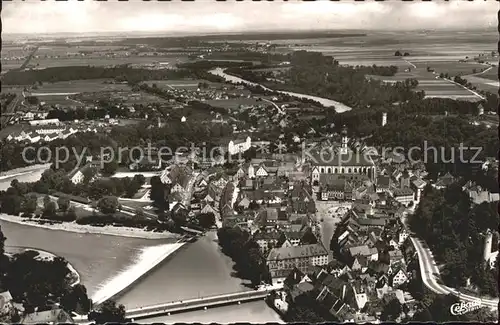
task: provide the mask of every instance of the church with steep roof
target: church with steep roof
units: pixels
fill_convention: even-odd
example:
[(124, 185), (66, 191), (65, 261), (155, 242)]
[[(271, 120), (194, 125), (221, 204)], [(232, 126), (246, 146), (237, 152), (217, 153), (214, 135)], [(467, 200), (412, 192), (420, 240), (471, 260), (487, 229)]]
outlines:
[(348, 180), (369, 180), (374, 183), (377, 177), (375, 164), (370, 156), (369, 152), (354, 151), (348, 147), (349, 140), (347, 136), (347, 130), (344, 125), (341, 135), (341, 148), (324, 148), (318, 153), (314, 154), (311, 162), (313, 166), (311, 170), (311, 179), (313, 184), (320, 184), (321, 175), (333, 175), (331, 177)]

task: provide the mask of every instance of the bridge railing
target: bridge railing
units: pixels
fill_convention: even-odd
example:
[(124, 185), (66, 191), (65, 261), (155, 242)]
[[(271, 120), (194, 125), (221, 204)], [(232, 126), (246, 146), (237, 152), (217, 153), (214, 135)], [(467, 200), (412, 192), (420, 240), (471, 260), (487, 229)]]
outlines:
[(145, 311), (143, 312), (152, 311), (158, 309), (163, 309), (170, 306), (177, 305), (189, 306), (201, 302), (213, 302), (219, 300), (225, 300), (229, 301), (233, 299), (242, 298), (249, 298), (253, 296), (259, 295), (268, 291), (269, 290), (257, 290), (255, 291), (244, 291), (233, 293), (201, 297), (184, 300), (173, 301), (160, 304), (145, 306), (128, 310), (125, 312), (130, 313)]

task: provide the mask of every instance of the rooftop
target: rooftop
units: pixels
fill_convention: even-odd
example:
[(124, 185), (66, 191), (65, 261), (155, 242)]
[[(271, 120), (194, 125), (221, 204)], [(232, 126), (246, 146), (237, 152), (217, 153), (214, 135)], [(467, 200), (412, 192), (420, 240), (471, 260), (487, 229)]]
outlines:
[(268, 261), (275, 261), (287, 259), (307, 258), (311, 257), (315, 257), (319, 256), (328, 255), (328, 253), (322, 245), (318, 244), (313, 244), (311, 245), (306, 245), (287, 247), (275, 248), (271, 250), (267, 258)]
[(336, 166), (340, 167), (344, 166), (365, 167), (370, 167), (375, 165), (370, 155), (351, 151), (346, 154), (336, 153), (332, 150), (322, 149), (321, 153), (312, 154), (313, 158), (312, 163), (316, 166)]

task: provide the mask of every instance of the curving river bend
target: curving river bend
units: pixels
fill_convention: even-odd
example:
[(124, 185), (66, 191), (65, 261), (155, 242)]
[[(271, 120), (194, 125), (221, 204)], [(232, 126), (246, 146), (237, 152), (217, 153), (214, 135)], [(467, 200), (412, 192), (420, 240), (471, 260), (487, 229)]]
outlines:
[(253, 86), (259, 86), (268, 91), (276, 92), (277, 93), (286, 94), (293, 97), (302, 98), (313, 100), (321, 104), (326, 107), (334, 107), (336, 112), (340, 113), (352, 110), (352, 108), (346, 105), (334, 100), (315, 96), (292, 92), (278, 90), (274, 90), (266, 87), (260, 84), (256, 83), (228, 74), (224, 72), (227, 69), (216, 68), (209, 71), (208, 72), (212, 74), (223, 78), (227, 81), (233, 83), (240, 83), (247, 84)]

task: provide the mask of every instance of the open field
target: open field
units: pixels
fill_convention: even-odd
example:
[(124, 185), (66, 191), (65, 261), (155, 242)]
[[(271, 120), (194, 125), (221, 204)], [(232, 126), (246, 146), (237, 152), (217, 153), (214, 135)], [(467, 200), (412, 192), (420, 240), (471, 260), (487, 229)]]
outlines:
[(8, 71), (9, 70), (20, 68), (20, 66), (24, 63), (25, 59), (15, 60), (3, 60), (3, 58), (1, 62), (2, 68), (2, 73), (4, 73)]
[[(475, 75), (477, 77), (478, 77), (495, 81), (497, 81), (499, 80), (498, 75), (498, 66), (494, 66), (489, 70), (487, 72)], [(467, 78), (468, 80), (468, 77)]]
[(500, 86), (498, 79), (497, 80), (484, 78), (482, 74), (477, 76), (466, 76), (462, 78), (464, 78), (469, 82), (479, 89), (481, 90), (488, 91), (494, 93), (498, 92), (498, 90)]
[(186, 89), (190, 90), (197, 89), (199, 83), (206, 83), (211, 86), (223, 85), (200, 79), (195, 79), (191, 80), (185, 79), (179, 79), (177, 80), (153, 80), (145, 81), (144, 83), (151, 87), (154, 83), (159, 88), (177, 88)]
[[(429, 62), (429, 64), (422, 62), (415, 62), (408, 60), (407, 63), (411, 70), (407, 72), (400, 71), (394, 76), (387, 77), (385, 76), (368, 76), (368, 77), (391, 83), (411, 78), (418, 80), (419, 84), (416, 89), (417, 91), (424, 90), (427, 98), (428, 97), (450, 98), (459, 100), (476, 101), (480, 100), (480, 98), (464, 88), (449, 81), (437, 78), (440, 72), (446, 73), (447, 72), (452, 76), (460, 71), (467, 71), (472, 65), (468, 63), (450, 62)], [(434, 72), (427, 71), (428, 66), (437, 70)], [(437, 67), (438, 67), (444, 70), (438, 70)], [(482, 64), (478, 66), (484, 67)]]
[(133, 92), (129, 89), (124, 90), (112, 90), (88, 92), (79, 94), (75, 97), (76, 100), (84, 102), (88, 102), (93, 103), (99, 100), (110, 100), (123, 103), (130, 104), (139, 104), (158, 103), (162, 103), (166, 102), (166, 100), (157, 96), (143, 92)]
[(58, 105), (66, 107), (70, 107), (74, 106), (74, 107), (83, 105), (80, 102), (70, 99), (69, 96), (63, 95), (50, 95), (48, 96), (43, 96), (39, 97), (39, 100), (47, 105)]
[(51, 96), (51, 94), (69, 94), (87, 92), (110, 91), (128, 90), (131, 88), (125, 84), (109, 84), (104, 82), (112, 80), (108, 79), (92, 79), (90, 80), (76, 80), (66, 81), (51, 83), (45, 83), (41, 86), (38, 86), (38, 89), (32, 91), (32, 96)]
[[(387, 65), (406, 66), (401, 57), (394, 57), (395, 51), (407, 52), (411, 55), (404, 57), (412, 62), (444, 62), (457, 61), (466, 57), (472, 58), (483, 53), (490, 53), (495, 50), (499, 35), (494, 31), (488, 32), (431, 32), (427, 33), (403, 32), (377, 32), (373, 31), (364, 36), (339, 38), (308, 39), (296, 42), (293, 40), (272, 42), (279, 44), (276, 52), (290, 52), (296, 50), (318, 51), (332, 56), (342, 64), (357, 65)], [(499, 58), (492, 58), (493, 62)]]
[(451, 77), (457, 76), (466, 75), (479, 72), (488, 68), (488, 66), (474, 62), (468, 62), (446, 61), (422, 61), (416, 62), (409, 60), (415, 65), (420, 68), (426, 69), (428, 65), (432, 69), (434, 69), (437, 74), (444, 73), (448, 73)]
[(36, 57), (41, 58), (48, 56), (64, 56), (78, 54), (82, 52), (89, 53), (106, 53), (106, 52), (123, 50), (126, 47), (120, 46), (111, 46), (107, 45), (99, 46), (81, 46), (74, 44), (76, 45), (60, 46), (41, 46), (36, 53)]
[(232, 110), (240, 108), (239, 107), (239, 105), (254, 105), (263, 104), (263, 102), (261, 101), (257, 101), (256, 99), (252, 98), (237, 98), (239, 99), (217, 100), (208, 100), (204, 102), (208, 104), (216, 107), (220, 107)]
[(33, 66), (39, 69), (44, 68), (68, 66), (110, 66), (128, 64), (168, 64), (170, 66), (175, 67), (176, 64), (185, 62), (189, 59), (185, 56), (153, 56), (149, 57), (143, 56), (129, 56), (117, 57), (95, 56), (68, 57), (50, 58), (39, 57), (37, 58), (33, 58), (30, 63), (30, 66)]
[(26, 55), (29, 55), (29, 51), (24, 49), (22, 46), (10, 46), (2, 46), (1, 55), (2, 73), (12, 69), (18, 68), (24, 63)]

